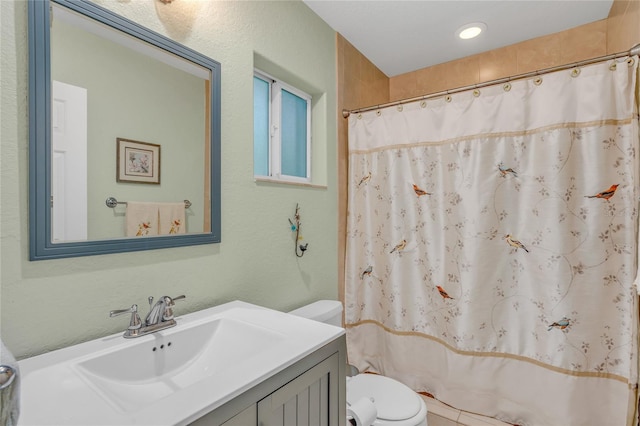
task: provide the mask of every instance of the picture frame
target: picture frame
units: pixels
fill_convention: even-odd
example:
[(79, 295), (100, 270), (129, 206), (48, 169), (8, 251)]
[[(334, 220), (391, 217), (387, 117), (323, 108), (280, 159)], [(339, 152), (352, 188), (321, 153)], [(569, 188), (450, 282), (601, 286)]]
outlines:
[(117, 138), (116, 181), (121, 182), (152, 184), (160, 184), (160, 173), (161, 145), (121, 138)]

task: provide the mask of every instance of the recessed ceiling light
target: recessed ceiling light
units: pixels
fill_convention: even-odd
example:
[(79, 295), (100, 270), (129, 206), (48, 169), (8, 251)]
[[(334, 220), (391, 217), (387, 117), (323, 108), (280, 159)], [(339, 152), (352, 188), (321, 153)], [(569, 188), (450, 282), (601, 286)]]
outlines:
[(457, 36), (462, 39), (470, 39), (478, 36), (482, 32), (486, 30), (487, 28), (486, 24), (478, 22), (470, 23), (463, 26), (459, 28), (456, 32)]

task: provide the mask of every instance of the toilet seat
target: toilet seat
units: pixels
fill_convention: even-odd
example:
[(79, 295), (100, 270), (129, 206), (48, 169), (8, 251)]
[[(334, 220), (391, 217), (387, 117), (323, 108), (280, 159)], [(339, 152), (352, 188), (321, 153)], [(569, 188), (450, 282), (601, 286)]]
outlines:
[(384, 376), (371, 374), (361, 374), (347, 378), (347, 403), (352, 404), (362, 398), (373, 398), (377, 413), (377, 419), (374, 425), (413, 426), (426, 424), (426, 404), (415, 392), (400, 382)]

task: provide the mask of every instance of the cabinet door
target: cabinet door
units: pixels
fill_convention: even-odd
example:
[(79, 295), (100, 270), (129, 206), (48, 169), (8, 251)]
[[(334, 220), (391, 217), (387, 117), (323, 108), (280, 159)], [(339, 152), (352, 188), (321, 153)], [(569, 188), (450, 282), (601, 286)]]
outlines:
[(334, 354), (285, 385), (258, 403), (258, 426), (328, 426), (341, 424), (338, 420), (338, 391), (338, 381), (339, 359), (338, 354)]

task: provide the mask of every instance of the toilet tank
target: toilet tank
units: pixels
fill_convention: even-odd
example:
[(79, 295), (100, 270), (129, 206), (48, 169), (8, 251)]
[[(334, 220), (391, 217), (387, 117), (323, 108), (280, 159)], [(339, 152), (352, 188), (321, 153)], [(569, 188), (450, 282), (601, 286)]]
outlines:
[(340, 327), (342, 326), (342, 304), (340, 301), (328, 300), (320, 300), (289, 312), (290, 314), (314, 320)]

